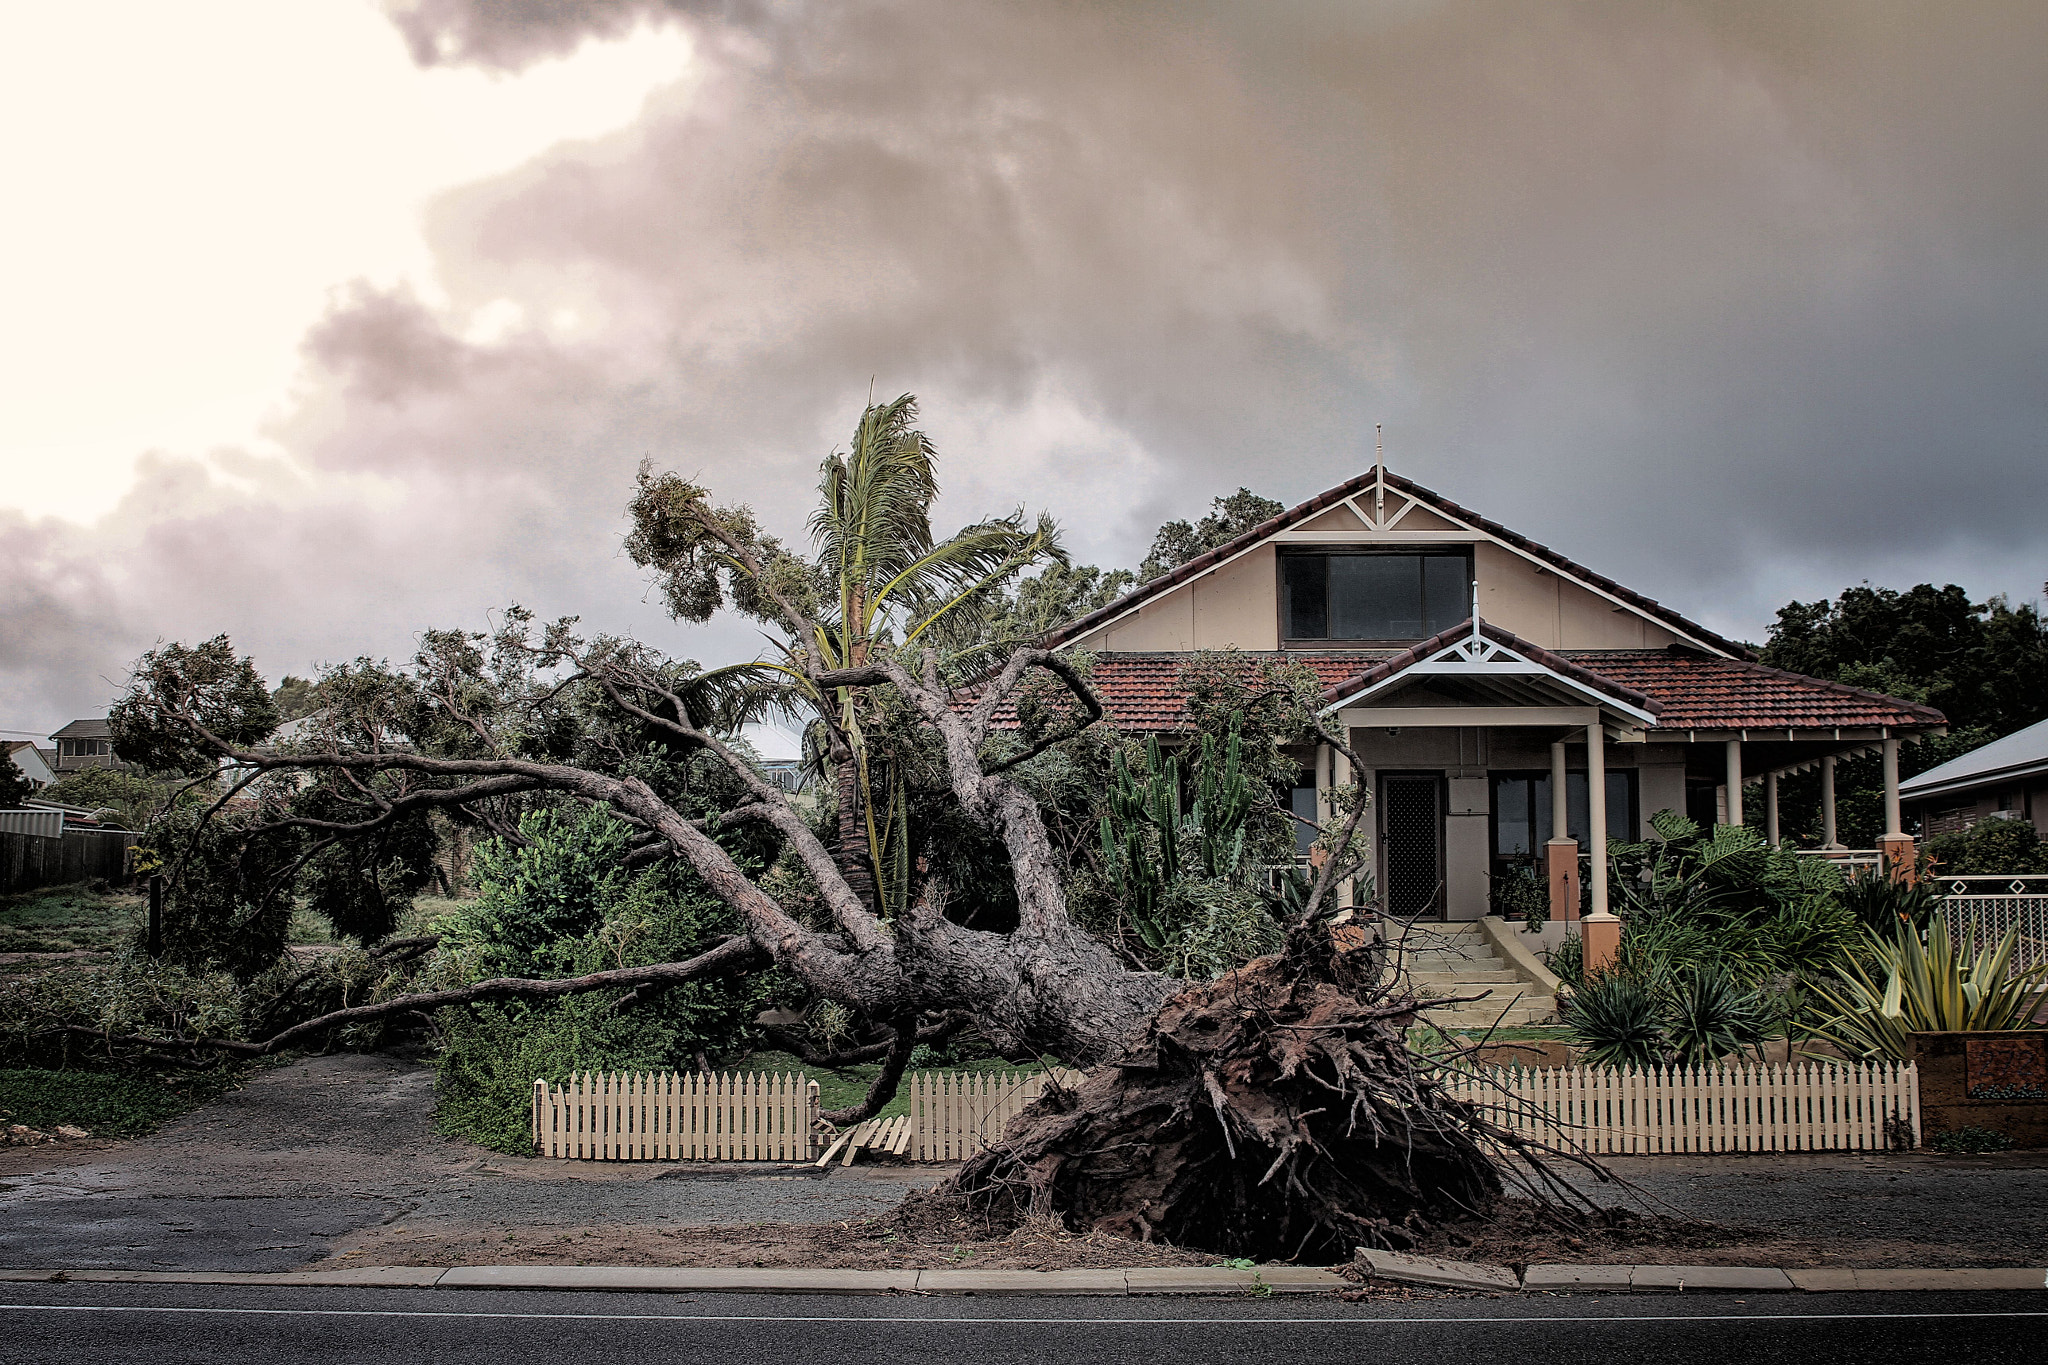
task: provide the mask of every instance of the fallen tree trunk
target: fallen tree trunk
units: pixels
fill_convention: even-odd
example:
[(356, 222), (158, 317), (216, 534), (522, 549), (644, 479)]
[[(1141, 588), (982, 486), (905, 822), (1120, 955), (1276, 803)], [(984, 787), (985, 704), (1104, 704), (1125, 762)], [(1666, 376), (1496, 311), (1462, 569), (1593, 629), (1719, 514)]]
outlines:
[(1435, 1226), (1487, 1215), (1512, 1177), (1497, 1156), (1501, 1144), (1540, 1163), (1549, 1150), (1519, 1141), (1446, 1093), (1404, 1038), (1418, 1007), (1380, 947), (1357, 926), (1297, 926), (1284, 952), (1173, 996), (1128, 1049), (1073, 1090), (1053, 1090), (1016, 1119), (998, 1143), (966, 1164), (944, 1191), (998, 1223), (1051, 1214), (1071, 1227), (1258, 1259), (1345, 1260), (1357, 1246), (1410, 1246)]

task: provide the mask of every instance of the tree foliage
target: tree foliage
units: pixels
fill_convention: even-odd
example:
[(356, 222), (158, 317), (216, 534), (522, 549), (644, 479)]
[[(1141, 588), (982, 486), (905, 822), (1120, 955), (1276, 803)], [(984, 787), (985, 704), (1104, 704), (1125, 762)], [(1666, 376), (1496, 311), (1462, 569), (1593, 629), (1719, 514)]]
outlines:
[(1138, 573), (1141, 581), (1149, 581), (1214, 548), (1224, 544), (1285, 510), (1284, 505), (1240, 487), (1235, 493), (1213, 499), (1211, 512), (1192, 523), (1185, 520), (1171, 521), (1160, 527)]
[[(1865, 585), (1816, 602), (1793, 602), (1780, 609), (1760, 658), (1771, 666), (1830, 679), (1939, 708), (1949, 720), (1950, 733), (1904, 746), (1900, 776), (1911, 777), (2048, 716), (2048, 627), (2032, 604), (2014, 605), (1999, 596), (1977, 603), (1960, 586), (1920, 584), (1905, 591)], [(1873, 755), (1840, 761), (1837, 768), (1837, 837), (1851, 847), (1871, 847), (1883, 828), (1883, 796), (1880, 759)], [(1787, 836), (1807, 845), (1819, 844), (1821, 825), (1819, 775), (1809, 771), (1780, 779), (1781, 827)], [(1758, 806), (1750, 823), (1761, 820), (1761, 793), (1752, 789), (1747, 799)]]

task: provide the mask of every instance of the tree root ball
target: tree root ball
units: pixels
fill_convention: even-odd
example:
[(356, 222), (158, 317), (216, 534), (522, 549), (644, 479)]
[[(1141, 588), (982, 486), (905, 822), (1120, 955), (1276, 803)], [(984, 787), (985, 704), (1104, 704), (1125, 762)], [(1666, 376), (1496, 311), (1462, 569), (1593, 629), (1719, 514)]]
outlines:
[(1470, 1106), (1450, 1098), (1404, 1040), (1415, 1009), (1380, 945), (1355, 925), (1297, 927), (1285, 951), (1173, 996), (1120, 1058), (1095, 1070), (1074, 1090), (1054, 1089), (1010, 1124), (1000, 1141), (968, 1162), (946, 1190), (995, 1222), (1054, 1215), (1071, 1228), (1261, 1260), (1343, 1261), (1359, 1246), (1411, 1247), (1435, 1227), (1486, 1216), (1503, 1192), (1492, 1141), (1501, 1135)]

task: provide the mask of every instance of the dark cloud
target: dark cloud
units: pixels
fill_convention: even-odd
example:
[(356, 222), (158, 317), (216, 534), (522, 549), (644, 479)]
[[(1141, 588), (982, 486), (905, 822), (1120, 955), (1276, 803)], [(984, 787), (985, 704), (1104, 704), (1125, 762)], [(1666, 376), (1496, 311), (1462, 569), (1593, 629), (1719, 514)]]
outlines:
[[(1152, 5), (902, 3), (752, 6), (420, 2), (393, 14), (420, 60), (511, 68), (659, 19), (691, 28), (696, 68), (627, 129), (443, 197), (429, 221), (447, 309), (389, 291), (348, 292), (307, 340), (308, 374), (277, 434), (298, 465), (159, 469), (116, 518), (87, 536), (0, 526), (0, 552), (25, 565), (24, 606), (64, 639), (99, 612), (141, 636), (240, 621), (282, 660), (396, 650), (409, 630), (518, 599), (657, 634), (696, 655), (753, 648), (743, 631), (692, 637), (661, 624), (617, 550), (619, 505), (642, 455), (695, 473), (796, 532), (816, 464), (869, 393), (919, 392), (947, 460), (947, 510), (956, 520), (1025, 500), (1062, 516), (1086, 556), (1135, 563), (1153, 526), (1240, 484), (1299, 497), (1365, 465), (1381, 419), (1395, 466), (1731, 633), (1760, 635), (1774, 604), (1854, 582), (1957, 578), (1981, 593), (2048, 578), (2042, 471), (2048, 323), (2048, 8), (1864, 3)], [(0, 672), (53, 678), (93, 655), (8, 638)]]

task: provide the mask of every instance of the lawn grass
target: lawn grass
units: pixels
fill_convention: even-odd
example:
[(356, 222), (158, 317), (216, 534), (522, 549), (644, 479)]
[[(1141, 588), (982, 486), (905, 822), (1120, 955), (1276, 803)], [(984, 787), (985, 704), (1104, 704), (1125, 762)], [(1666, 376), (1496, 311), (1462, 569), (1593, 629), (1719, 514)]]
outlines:
[(70, 1123), (97, 1137), (135, 1137), (213, 1097), (210, 1093), (182, 1094), (154, 1081), (90, 1071), (0, 1070), (0, 1123), (19, 1124), (46, 1131)]
[(147, 897), (130, 892), (95, 892), (87, 882), (46, 888), (0, 897), (0, 952), (62, 953), (81, 950), (109, 952), (146, 923)]
[[(847, 1108), (859, 1103), (881, 1067), (877, 1063), (834, 1070), (809, 1066), (793, 1054), (777, 1051), (756, 1051), (736, 1065), (718, 1069), (750, 1073), (800, 1072), (819, 1084), (820, 1107), (825, 1110)], [(997, 1057), (932, 1068), (936, 1070), (959, 1072), (1035, 1074), (1044, 1070), (1042, 1066), (1031, 1064), (1015, 1065)], [(878, 1112), (879, 1118), (909, 1114), (908, 1094), (902, 1090)]]

